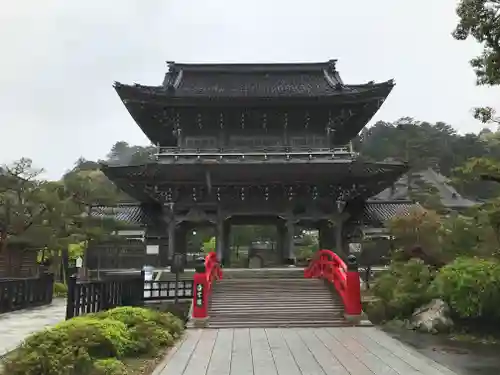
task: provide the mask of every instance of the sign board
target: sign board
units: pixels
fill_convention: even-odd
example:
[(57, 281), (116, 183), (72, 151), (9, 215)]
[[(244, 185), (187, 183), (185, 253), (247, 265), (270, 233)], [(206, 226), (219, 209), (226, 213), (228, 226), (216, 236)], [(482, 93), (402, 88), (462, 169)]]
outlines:
[(83, 266), (83, 259), (80, 257), (79, 256), (76, 260), (76, 267), (78, 268), (82, 268)]
[(195, 302), (197, 307), (202, 307), (203, 305), (203, 300), (204, 286), (201, 284), (197, 284), (196, 289), (196, 297)]
[(146, 254), (151, 255), (155, 255), (159, 254), (159, 245), (147, 245), (146, 248)]
[(352, 253), (360, 253), (362, 249), (362, 244), (360, 243), (349, 243), (349, 252)]

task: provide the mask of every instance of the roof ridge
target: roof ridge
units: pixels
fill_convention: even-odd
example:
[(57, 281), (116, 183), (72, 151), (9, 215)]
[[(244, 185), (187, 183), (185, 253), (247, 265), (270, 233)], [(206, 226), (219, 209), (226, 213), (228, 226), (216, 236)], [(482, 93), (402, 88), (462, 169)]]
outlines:
[(310, 62), (268, 63), (185, 63), (177, 63), (173, 61), (166, 61), (170, 72), (181, 70), (193, 72), (217, 72), (238, 73), (242, 73), (246, 72), (250, 73), (261, 72), (288, 72), (293, 71), (322, 72), (323, 69), (336, 70), (336, 59), (329, 59), (331, 60), (320, 62)]

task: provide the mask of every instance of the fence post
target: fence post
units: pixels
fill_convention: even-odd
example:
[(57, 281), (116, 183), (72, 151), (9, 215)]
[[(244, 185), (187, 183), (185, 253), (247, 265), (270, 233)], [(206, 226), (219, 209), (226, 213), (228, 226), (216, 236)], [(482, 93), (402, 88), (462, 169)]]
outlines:
[(356, 256), (352, 254), (348, 256), (347, 263), (347, 273), (346, 277), (347, 285), (347, 299), (345, 309), (345, 317), (349, 320), (355, 322), (359, 322), (361, 319), (362, 309), (361, 300), (360, 277), (358, 269), (358, 264)]
[(141, 274), (140, 279), (138, 279), (134, 286), (134, 300), (135, 306), (143, 306), (144, 304), (144, 300), (145, 280), (145, 273), (144, 268), (142, 271), (141, 269)]
[[(76, 286), (77, 280), (75, 275), (74, 275), (69, 278), (68, 283), (67, 301), (66, 308), (66, 320), (73, 318), (75, 314), (75, 300), (77, 296), (76, 295)], [(79, 295), (78, 298), (80, 297)]]
[(192, 314), (191, 318), (195, 326), (205, 326), (208, 320), (208, 286), (205, 263), (205, 258), (200, 258), (195, 268), (195, 273), (193, 277), (193, 291)]
[(43, 276), (45, 280), (45, 285), (46, 291), (47, 293), (45, 302), (48, 304), (52, 303), (53, 299), (54, 285), (54, 274), (52, 273), (44, 273)]

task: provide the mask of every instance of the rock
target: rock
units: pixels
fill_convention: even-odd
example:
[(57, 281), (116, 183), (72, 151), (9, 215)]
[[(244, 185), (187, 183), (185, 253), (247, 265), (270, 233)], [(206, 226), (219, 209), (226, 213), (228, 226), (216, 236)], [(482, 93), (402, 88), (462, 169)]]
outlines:
[(434, 299), (429, 303), (415, 310), (409, 322), (409, 328), (427, 333), (433, 333), (448, 332), (453, 325), (453, 322), (449, 315), (450, 315), (450, 308), (445, 302), (439, 299)]

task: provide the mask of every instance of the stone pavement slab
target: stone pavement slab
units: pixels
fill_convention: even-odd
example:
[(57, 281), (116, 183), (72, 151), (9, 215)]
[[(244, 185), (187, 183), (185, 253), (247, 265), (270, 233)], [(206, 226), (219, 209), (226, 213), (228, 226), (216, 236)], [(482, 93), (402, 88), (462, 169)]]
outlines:
[(54, 299), (52, 304), (39, 307), (0, 314), (0, 357), (13, 350), (31, 334), (58, 323), (65, 319), (66, 311), (66, 299)]
[(281, 328), (265, 329), (257, 328), (188, 330), (184, 338), (171, 352), (168, 359), (155, 371), (155, 375), (187, 375), (198, 374), (237, 375), (423, 375), (457, 375), (453, 371), (433, 361), (374, 327), (350, 327), (346, 328)]

